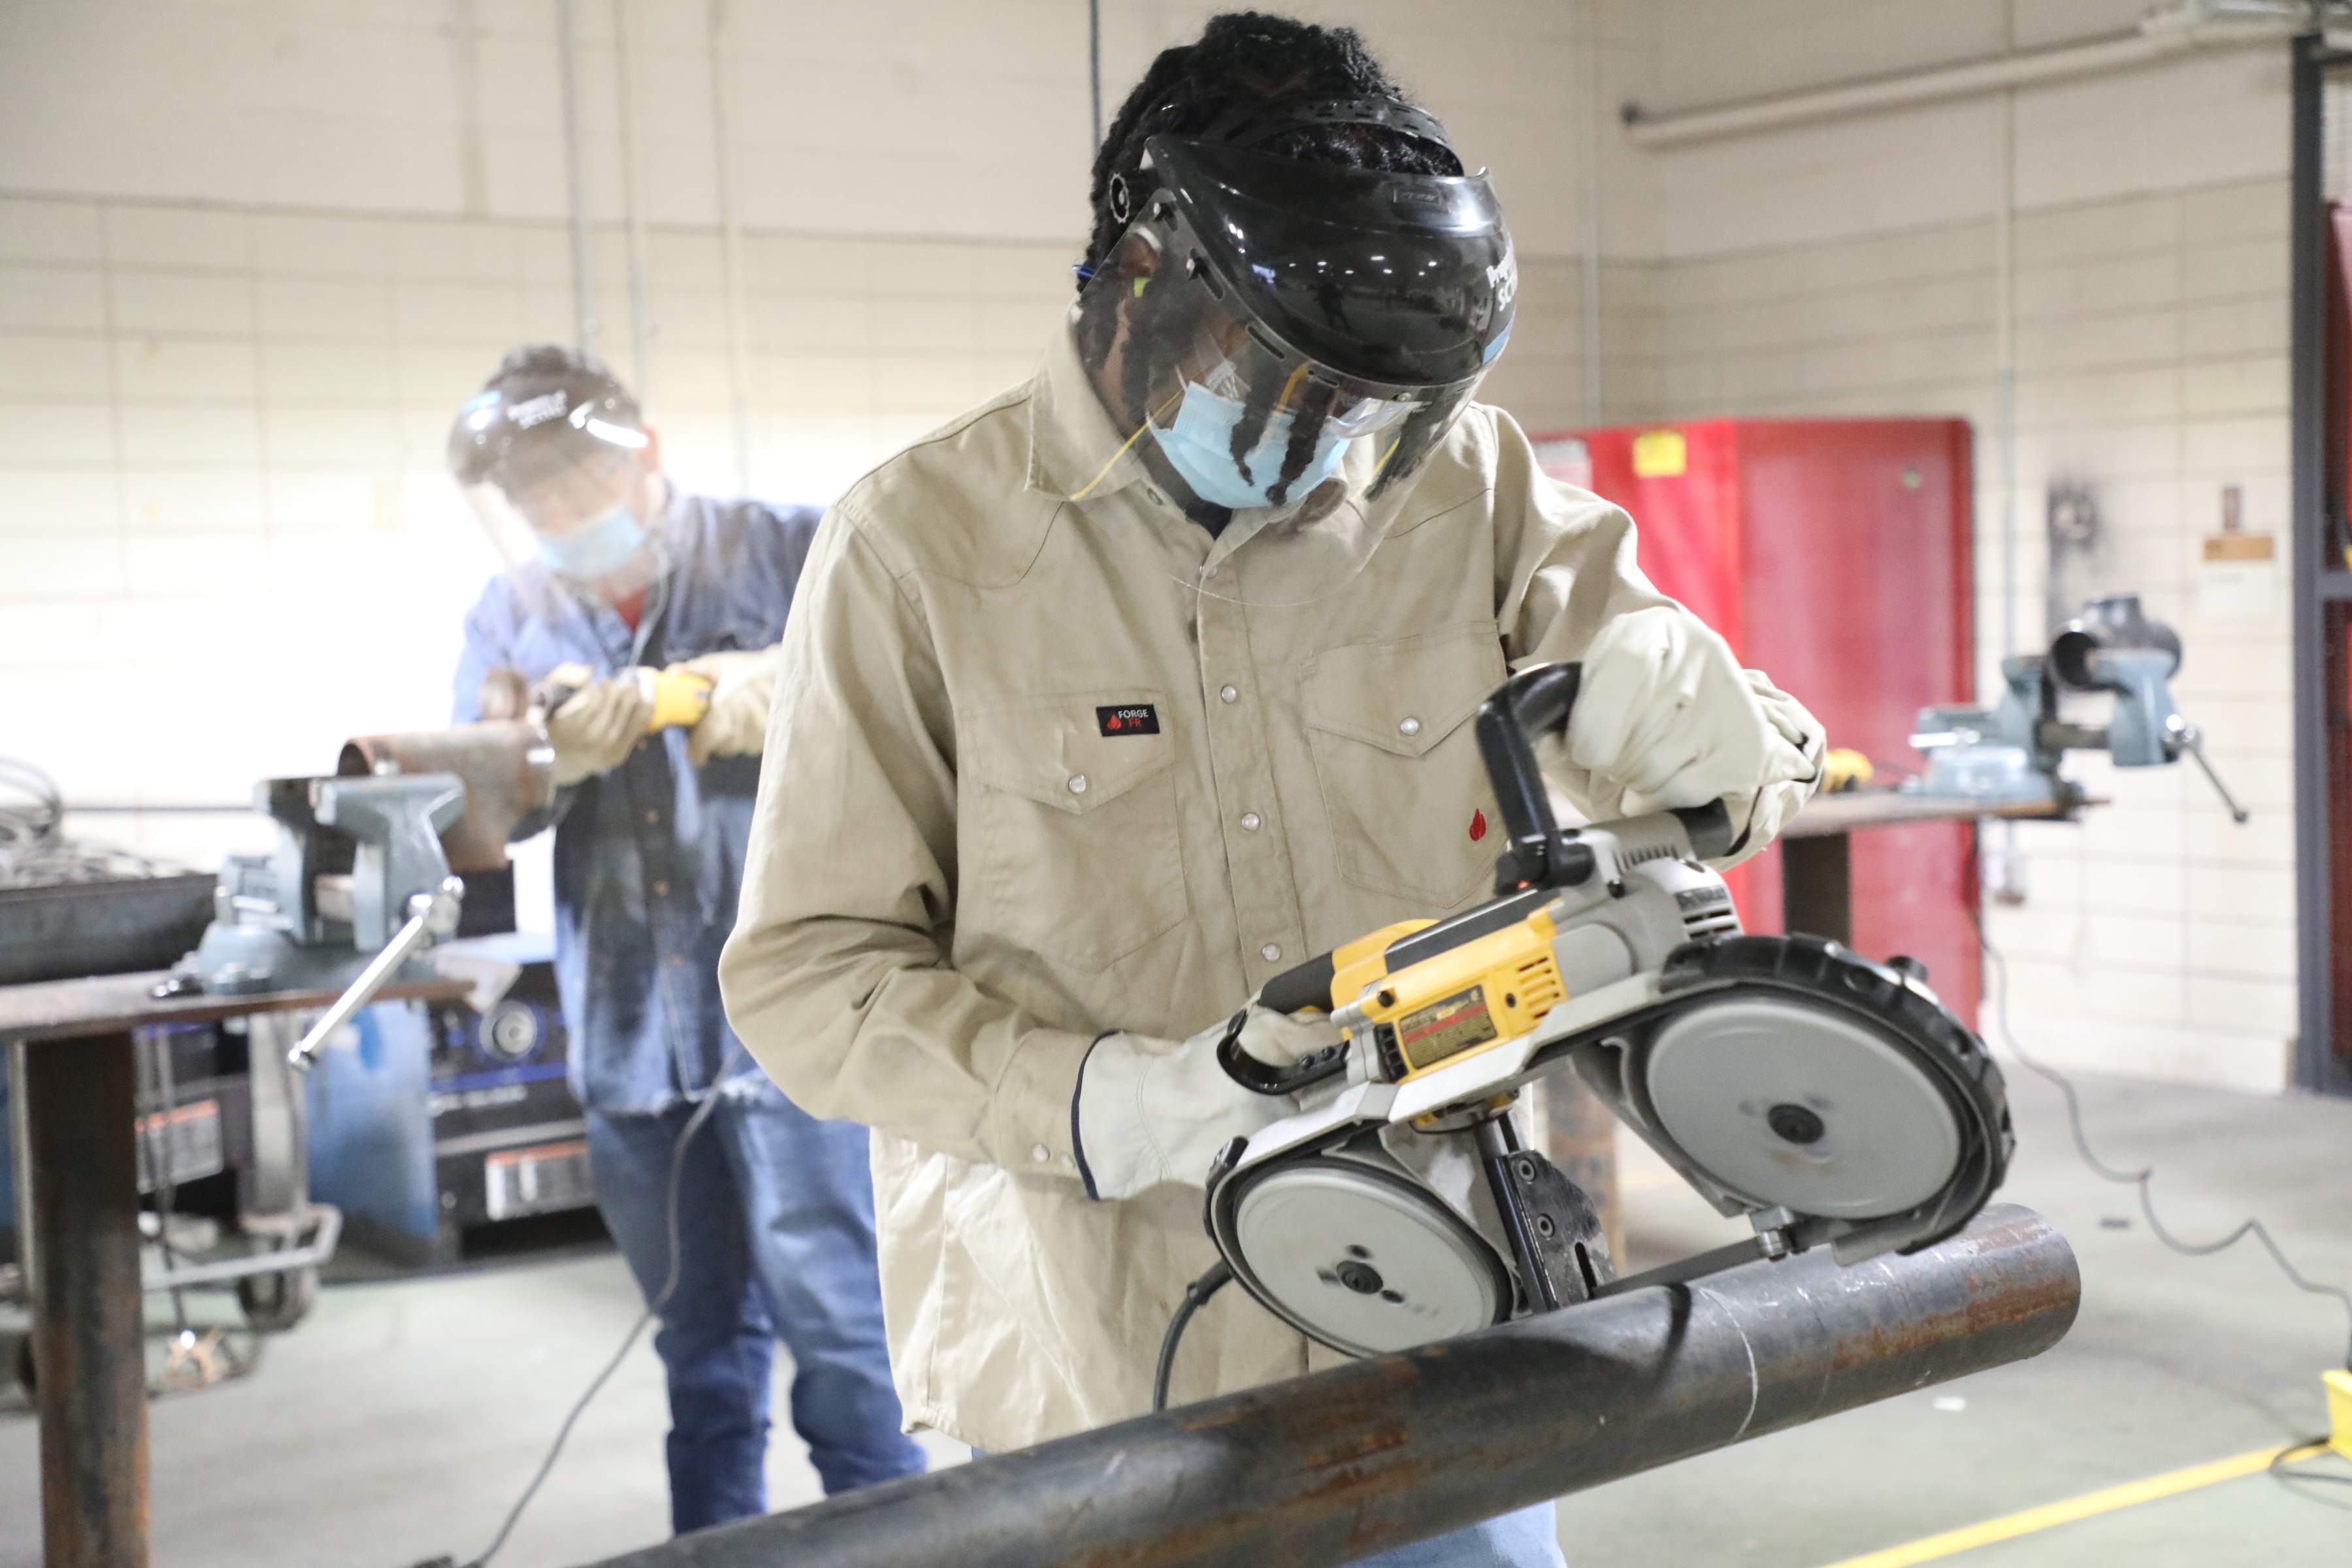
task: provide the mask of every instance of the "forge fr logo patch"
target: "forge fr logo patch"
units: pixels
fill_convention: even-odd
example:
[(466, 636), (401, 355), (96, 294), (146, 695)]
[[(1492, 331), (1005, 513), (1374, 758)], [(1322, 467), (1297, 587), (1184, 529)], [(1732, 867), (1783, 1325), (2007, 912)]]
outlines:
[(1099, 733), (1106, 737), (1139, 734), (1157, 734), (1160, 732), (1155, 707), (1149, 703), (1097, 707), (1097, 711)]

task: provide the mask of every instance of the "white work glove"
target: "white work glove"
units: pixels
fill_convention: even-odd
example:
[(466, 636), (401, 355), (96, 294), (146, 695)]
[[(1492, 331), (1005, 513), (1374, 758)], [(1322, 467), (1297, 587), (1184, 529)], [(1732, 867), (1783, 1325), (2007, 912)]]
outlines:
[(575, 663), (561, 666), (548, 676), (546, 684), (578, 687), (577, 690), (547, 718), (546, 726), (554, 754), (553, 780), (559, 787), (573, 784), (618, 766), (646, 731), (654, 706), (634, 669), (597, 682), (588, 666)]
[(1742, 669), (1727, 642), (1679, 606), (1655, 606), (1618, 616), (1603, 628), (1583, 656), (1581, 681), (1565, 739), (1568, 761), (1622, 790), (1626, 816), (1724, 800), (1740, 836), (1741, 857), (1762, 847), (1818, 782), (1823, 733), (1797, 702), (1773, 689), (1759, 673)]
[(714, 756), (757, 755), (762, 752), (776, 679), (782, 658), (782, 644), (760, 650), (719, 652), (692, 658), (675, 666), (711, 682), (709, 704), (704, 718), (688, 731), (688, 759), (699, 769)]
[[(1166, 1181), (1204, 1187), (1213, 1158), (1234, 1137), (1250, 1135), (1297, 1110), (1295, 1096), (1261, 1094), (1236, 1083), (1217, 1060), (1218, 1048), (1232, 1025), (1227, 1019), (1181, 1043), (1119, 1032), (1097, 1039), (1083, 1063), (1073, 1109), (1076, 1152), (1090, 1197), (1125, 1199)], [(1239, 1042), (1246, 1052), (1269, 1066), (1287, 1068), (1340, 1037), (1326, 1019), (1296, 1020), (1253, 1003), (1247, 1009)]]

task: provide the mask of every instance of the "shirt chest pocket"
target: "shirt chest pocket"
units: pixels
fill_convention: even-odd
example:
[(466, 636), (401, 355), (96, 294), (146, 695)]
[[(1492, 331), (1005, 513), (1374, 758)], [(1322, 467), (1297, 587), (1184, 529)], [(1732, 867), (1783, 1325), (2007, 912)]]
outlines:
[(1339, 870), (1347, 881), (1370, 891), (1411, 899), (1433, 914), (1462, 902), (1487, 884), (1502, 840), (1496, 805), (1478, 752), (1472, 720), (1480, 705), (1507, 673), (1496, 624), (1479, 620), (1402, 638), (1328, 649), (1307, 662), (1303, 685), (1309, 738)]
[(964, 778), (964, 863), (959, 889), (958, 926), (1010, 940), (1074, 969), (1098, 972), (1181, 924), (1188, 915), (1176, 796), (1176, 738), (1162, 726), (1172, 718), (1160, 693), (1129, 689), (981, 703), (964, 709), (959, 743)]

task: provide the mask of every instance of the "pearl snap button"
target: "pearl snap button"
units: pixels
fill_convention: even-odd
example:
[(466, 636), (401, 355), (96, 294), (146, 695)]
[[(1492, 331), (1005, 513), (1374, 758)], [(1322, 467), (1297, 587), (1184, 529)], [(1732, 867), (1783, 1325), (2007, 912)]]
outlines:
[(1223, 686), (1220, 692), (1221, 700), (1229, 704), (1237, 700), (1238, 691), (1235, 686), (1229, 684)]
[(1282, 955), (1282, 950), (1278, 944), (1267, 943), (1261, 950), (1262, 958), (1269, 963), (1278, 961)]
[(1240, 819), (1241, 826), (1247, 831), (1255, 831), (1261, 826), (1261, 819), (1257, 813), (1244, 813)]
[(1034, 1146), (1029, 1154), (1034, 1163), (1046, 1163), (1051, 1159), (1051, 1152), (1045, 1145), (1041, 1143)]
[(1067, 788), (1075, 795), (1083, 795), (1088, 787), (1087, 778), (1083, 773), (1070, 776), (1067, 782)]
[(1408, 737), (1417, 735), (1422, 728), (1421, 721), (1414, 717), (1407, 717), (1400, 721), (1398, 727), (1400, 732)]

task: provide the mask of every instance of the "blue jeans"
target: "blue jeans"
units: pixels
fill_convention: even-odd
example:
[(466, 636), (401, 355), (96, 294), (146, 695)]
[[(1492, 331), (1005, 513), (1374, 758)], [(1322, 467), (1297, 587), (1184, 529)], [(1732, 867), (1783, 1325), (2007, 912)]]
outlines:
[(1554, 1504), (1546, 1502), (1486, 1521), (1479, 1524), (1359, 1560), (1353, 1568), (1566, 1568), (1558, 1541)]
[[(866, 1128), (815, 1119), (772, 1094), (751, 1100), (723, 1098), (688, 1147), (678, 1181), (679, 1277), (654, 1341), (667, 1373), (672, 1428), (666, 1442), (674, 1530), (679, 1533), (767, 1511), (764, 1474), (773, 1342), (782, 1339), (794, 1362), (790, 1415), (828, 1495), (922, 1470), (923, 1453), (901, 1430), (901, 1409), (891, 1383), (879, 1300)], [(657, 1114), (588, 1113), (588, 1138), (598, 1206), (648, 1302), (660, 1291), (671, 1268), (667, 1202), (675, 1143), (692, 1110), (683, 1105)]]
[[(1483, 1521), (1482, 1523), (1355, 1561), (1349, 1568), (1567, 1568), (1558, 1542), (1555, 1505), (1548, 1501)], [(991, 1456), (974, 1447), (971, 1455), (975, 1461)]]

